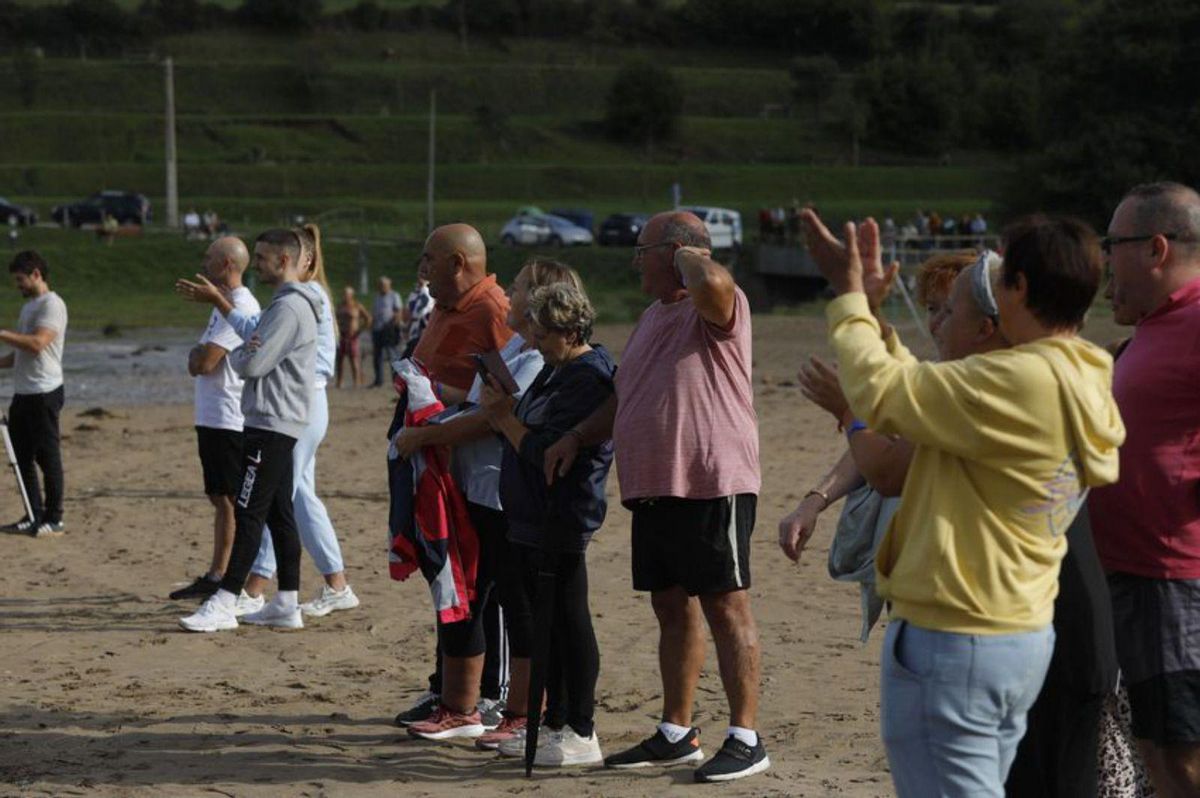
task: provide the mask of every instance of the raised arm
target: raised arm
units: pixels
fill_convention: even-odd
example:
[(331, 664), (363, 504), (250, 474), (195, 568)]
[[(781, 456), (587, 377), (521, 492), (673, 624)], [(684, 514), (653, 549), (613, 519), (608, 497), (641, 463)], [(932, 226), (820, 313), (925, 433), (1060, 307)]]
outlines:
[(684, 246), (675, 251), (674, 264), (680, 278), (700, 316), (708, 322), (724, 330), (728, 330), (733, 321), (735, 302), (735, 282), (728, 269), (712, 260), (710, 252), (702, 248)]

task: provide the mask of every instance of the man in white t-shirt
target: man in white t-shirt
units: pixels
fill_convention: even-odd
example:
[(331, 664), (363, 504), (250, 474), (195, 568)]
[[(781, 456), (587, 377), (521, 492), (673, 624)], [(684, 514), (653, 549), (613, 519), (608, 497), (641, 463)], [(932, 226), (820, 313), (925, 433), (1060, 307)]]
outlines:
[[(188, 371), (195, 379), (195, 421), (205, 492), (215, 508), (213, 552), (209, 570), (188, 585), (169, 594), (172, 600), (193, 598), (206, 599), (218, 589), (231, 554), (236, 524), (234, 500), (241, 486), (243, 416), (241, 408), (243, 381), (228, 362), (226, 355), (244, 343), (221, 314), (214, 309), (199, 343), (189, 352)], [(207, 250), (203, 266), (205, 277), (227, 294), (234, 306), (249, 316), (260, 313), (260, 304), (242, 282), (242, 275), (249, 262), (248, 249), (239, 238), (228, 236), (215, 240)]]
[[(31, 534), (39, 538), (63, 534), (63, 473), (60, 447), (59, 416), (64, 403), (62, 353), (68, 318), (65, 303), (48, 285), (49, 266), (35, 251), (22, 251), (8, 265), (16, 287), (27, 300), (19, 315), (17, 331), (0, 330), (0, 343), (10, 345), (14, 351), (0, 358), (0, 368), (12, 368), (14, 393), (9, 412), (9, 424), (14, 452), (28, 495), (32, 515), (4, 527), (4, 531)], [(45, 499), (40, 491), (36, 466), (40, 467), (45, 484)]]

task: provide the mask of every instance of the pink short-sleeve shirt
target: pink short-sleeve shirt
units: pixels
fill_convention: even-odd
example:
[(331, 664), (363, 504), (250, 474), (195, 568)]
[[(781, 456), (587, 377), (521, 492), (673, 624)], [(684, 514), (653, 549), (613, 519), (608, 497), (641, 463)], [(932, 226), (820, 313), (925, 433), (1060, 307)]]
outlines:
[(705, 321), (688, 298), (670, 304), (654, 303), (643, 313), (626, 346), (615, 379), (618, 403), (613, 435), (622, 502), (657, 497), (708, 499), (747, 493), (757, 494), (761, 486), (758, 433), (751, 378), (751, 318), (747, 299), (739, 287), (736, 292), (732, 326), (725, 331)]

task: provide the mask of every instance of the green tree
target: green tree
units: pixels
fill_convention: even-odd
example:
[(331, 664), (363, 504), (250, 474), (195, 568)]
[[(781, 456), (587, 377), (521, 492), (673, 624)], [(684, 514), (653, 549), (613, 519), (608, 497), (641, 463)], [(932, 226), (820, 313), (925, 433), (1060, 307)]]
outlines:
[(648, 60), (638, 60), (627, 63), (615, 75), (606, 99), (605, 132), (613, 140), (644, 144), (649, 151), (656, 144), (672, 139), (676, 133), (683, 106), (683, 89), (669, 70)]

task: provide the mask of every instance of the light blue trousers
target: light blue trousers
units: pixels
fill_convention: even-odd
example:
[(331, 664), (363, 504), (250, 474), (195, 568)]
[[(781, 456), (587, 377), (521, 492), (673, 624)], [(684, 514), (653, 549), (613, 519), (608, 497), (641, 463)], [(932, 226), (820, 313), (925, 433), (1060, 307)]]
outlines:
[[(345, 570), (339, 543), (325, 506), (315, 492), (315, 462), (317, 450), (327, 431), (329, 419), (326, 391), (321, 388), (315, 390), (310, 405), (310, 421), (293, 448), (293, 466), (294, 470), (293, 497), (295, 519), (302, 544), (323, 576)], [(269, 579), (275, 575), (276, 561), (269, 528), (264, 528), (263, 539), (251, 572)]]
[(970, 635), (928, 630), (897, 619), (888, 624), (882, 652), (881, 725), (893, 781), (899, 798), (1003, 798), (1005, 781), (1026, 727), (1026, 716), (1040, 692), (1052, 655), (1055, 635), (1051, 626), (1032, 632), (1000, 635)]

